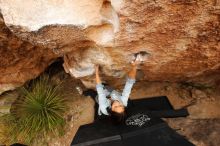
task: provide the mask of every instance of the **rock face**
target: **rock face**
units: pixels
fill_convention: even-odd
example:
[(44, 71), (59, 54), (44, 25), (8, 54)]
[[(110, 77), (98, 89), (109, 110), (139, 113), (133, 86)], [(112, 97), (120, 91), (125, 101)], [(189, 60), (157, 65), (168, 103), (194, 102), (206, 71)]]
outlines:
[(52, 63), (55, 58), (57, 58), (57, 55), (56, 55), (49, 49), (41, 47), (35, 46), (26, 41), (23, 41), (14, 35), (5, 25), (1, 16), (0, 17), (0, 94), (5, 91), (14, 89), (14, 88), (22, 85), (26, 81), (36, 77), (51, 63)]
[(0, 0), (0, 9), (7, 27), (14, 33), (11, 33), (1, 21), (1, 42), (0, 89), (8, 90), (18, 83), (22, 83), (36, 76), (41, 72), (57, 57), (63, 57), (64, 61), (64, 69), (74, 77), (84, 79), (88, 79), (94, 72), (94, 65), (99, 63), (102, 67), (103, 76), (110, 77), (123, 77), (129, 68), (129, 63), (134, 53), (141, 51), (145, 51), (150, 54), (147, 60), (141, 68), (144, 75), (143, 80), (153, 81), (192, 82), (199, 82), (211, 84), (216, 83), (220, 80), (220, 16), (219, 10), (220, 5), (219, 1), (213, 0), (203, 0), (199, 1), (191, 0), (159, 0), (155, 1), (147, 0), (110, 0), (106, 1), (102, 0), (37, 0), (39, 1), (31, 0), (26, 1), (22, 0)]

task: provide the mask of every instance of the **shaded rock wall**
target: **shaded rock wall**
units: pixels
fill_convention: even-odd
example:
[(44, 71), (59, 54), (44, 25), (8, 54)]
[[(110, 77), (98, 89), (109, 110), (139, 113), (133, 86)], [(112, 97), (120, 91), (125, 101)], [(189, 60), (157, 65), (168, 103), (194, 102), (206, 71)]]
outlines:
[(32, 44), (26, 41), (23, 41), (13, 34), (5, 25), (3, 20), (1, 16), (0, 17), (0, 94), (5, 91), (14, 89), (16, 87), (20, 86), (28, 80), (32, 79), (38, 76), (49, 64), (53, 62), (53, 61), (57, 56), (49, 49), (32, 45)]
[[(6, 43), (3, 47), (4, 51), (0, 53), (3, 64), (0, 69), (1, 71), (0, 83), (4, 84), (24, 82), (38, 75), (55, 58), (59, 56), (64, 58), (64, 68), (66, 72), (77, 78), (81, 78), (86, 85), (86, 80), (92, 79), (95, 64), (101, 64), (103, 76), (108, 78), (123, 77), (129, 68), (129, 64), (133, 53), (140, 51), (147, 51), (150, 55), (148, 59), (141, 68), (143, 73), (143, 80), (153, 81), (192, 82), (198, 82), (210, 84), (217, 83), (220, 79), (219, 75), (220, 65), (220, 7), (220, 3), (216, 0), (203, 0), (199, 1), (191, 0), (106, 0), (83, 0), (79, 1), (75, 0), (31, 0), (27, 1), (17, 0), (0, 0), (0, 6), (6, 25), (14, 33), (6, 32), (11, 35), (5, 38), (6, 42), (10, 42), (12, 35), (15, 40), (15, 50), (20, 50), (20, 52), (11, 52), (10, 48), (10, 43)], [(6, 64), (13, 61), (17, 64)], [(10, 75), (15, 77), (8, 77)]]

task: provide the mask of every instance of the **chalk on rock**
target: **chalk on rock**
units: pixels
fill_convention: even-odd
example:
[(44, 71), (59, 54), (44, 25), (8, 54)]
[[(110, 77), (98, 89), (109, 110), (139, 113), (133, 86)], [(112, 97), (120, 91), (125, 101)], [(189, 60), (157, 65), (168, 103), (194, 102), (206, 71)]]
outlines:
[(132, 62), (138, 61), (136, 62), (140, 62), (140, 64), (147, 60), (147, 59), (150, 54), (148, 52), (144, 51), (139, 51), (141, 52), (138, 52), (134, 54), (133, 53)]
[(91, 66), (79, 68), (70, 68), (69, 70), (71, 74), (72, 75), (77, 78), (88, 76), (92, 75), (93, 73), (94, 75), (95, 70), (94, 65), (91, 65)]

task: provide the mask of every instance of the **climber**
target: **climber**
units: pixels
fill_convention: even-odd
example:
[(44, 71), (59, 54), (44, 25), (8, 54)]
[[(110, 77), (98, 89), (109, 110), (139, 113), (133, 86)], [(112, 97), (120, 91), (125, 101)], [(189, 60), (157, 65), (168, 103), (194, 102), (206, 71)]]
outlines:
[[(117, 124), (121, 123), (124, 121), (126, 113), (126, 109), (130, 93), (134, 83), (135, 83), (137, 65), (143, 62), (144, 55), (146, 55), (145, 53), (141, 52), (134, 54), (134, 59), (131, 63), (131, 69), (129, 73), (128, 74), (127, 80), (124, 88), (122, 94), (113, 89), (109, 86), (105, 84), (102, 84), (102, 82), (99, 75), (99, 66), (97, 65), (95, 69), (96, 69), (96, 88), (97, 92), (91, 89), (87, 90), (82, 93), (87, 96), (89, 95), (95, 99), (97, 108), (98, 108), (98, 114), (99, 116), (104, 115), (109, 115), (114, 123)], [(97, 93), (98, 95), (98, 100), (97, 97)]]

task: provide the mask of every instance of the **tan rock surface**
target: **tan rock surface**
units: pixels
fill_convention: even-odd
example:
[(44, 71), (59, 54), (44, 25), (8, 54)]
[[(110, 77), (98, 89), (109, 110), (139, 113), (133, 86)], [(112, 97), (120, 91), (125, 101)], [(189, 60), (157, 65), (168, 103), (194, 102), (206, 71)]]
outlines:
[[(78, 0), (41, 0), (37, 1), (33, 0), (0, 0), (0, 8), (5, 22), (12, 32), (24, 41), (22, 41), (16, 37), (1, 23), (1, 65), (0, 70), (1, 74), (0, 79), (1, 86), (6, 89), (11, 84), (13, 85), (22, 83), (30, 79), (35, 77), (46, 68), (51, 61), (58, 56), (64, 58), (64, 67), (66, 72), (77, 78), (90, 78), (94, 71), (94, 64), (100, 64), (102, 67), (103, 76), (110, 77), (123, 77), (128, 69), (128, 64), (131, 60), (132, 54), (141, 51), (147, 51), (150, 55), (148, 59), (141, 68), (143, 75), (143, 80), (153, 81), (192, 82), (198, 82), (210, 84), (217, 83), (220, 79), (220, 30), (218, 9), (219, 3), (212, 0), (204, 0), (200, 1), (188, 0), (174, 0), (176, 1), (164, 0), (153, 1), (147, 0), (136, 0), (132, 1), (124, 0), (108, 0), (110, 1), (96, 0), (92, 1), (86, 0), (76, 1)], [(16, 49), (11, 50), (12, 46)]]
[(44, 48), (35, 46), (30, 43), (26, 41), (23, 41), (14, 35), (5, 25), (0, 15), (0, 94), (5, 91), (15, 89), (15, 87), (19, 87), (20, 86), (28, 80), (32, 79), (38, 76), (49, 64), (53, 62), (53, 60), (58, 57), (49, 49)]

